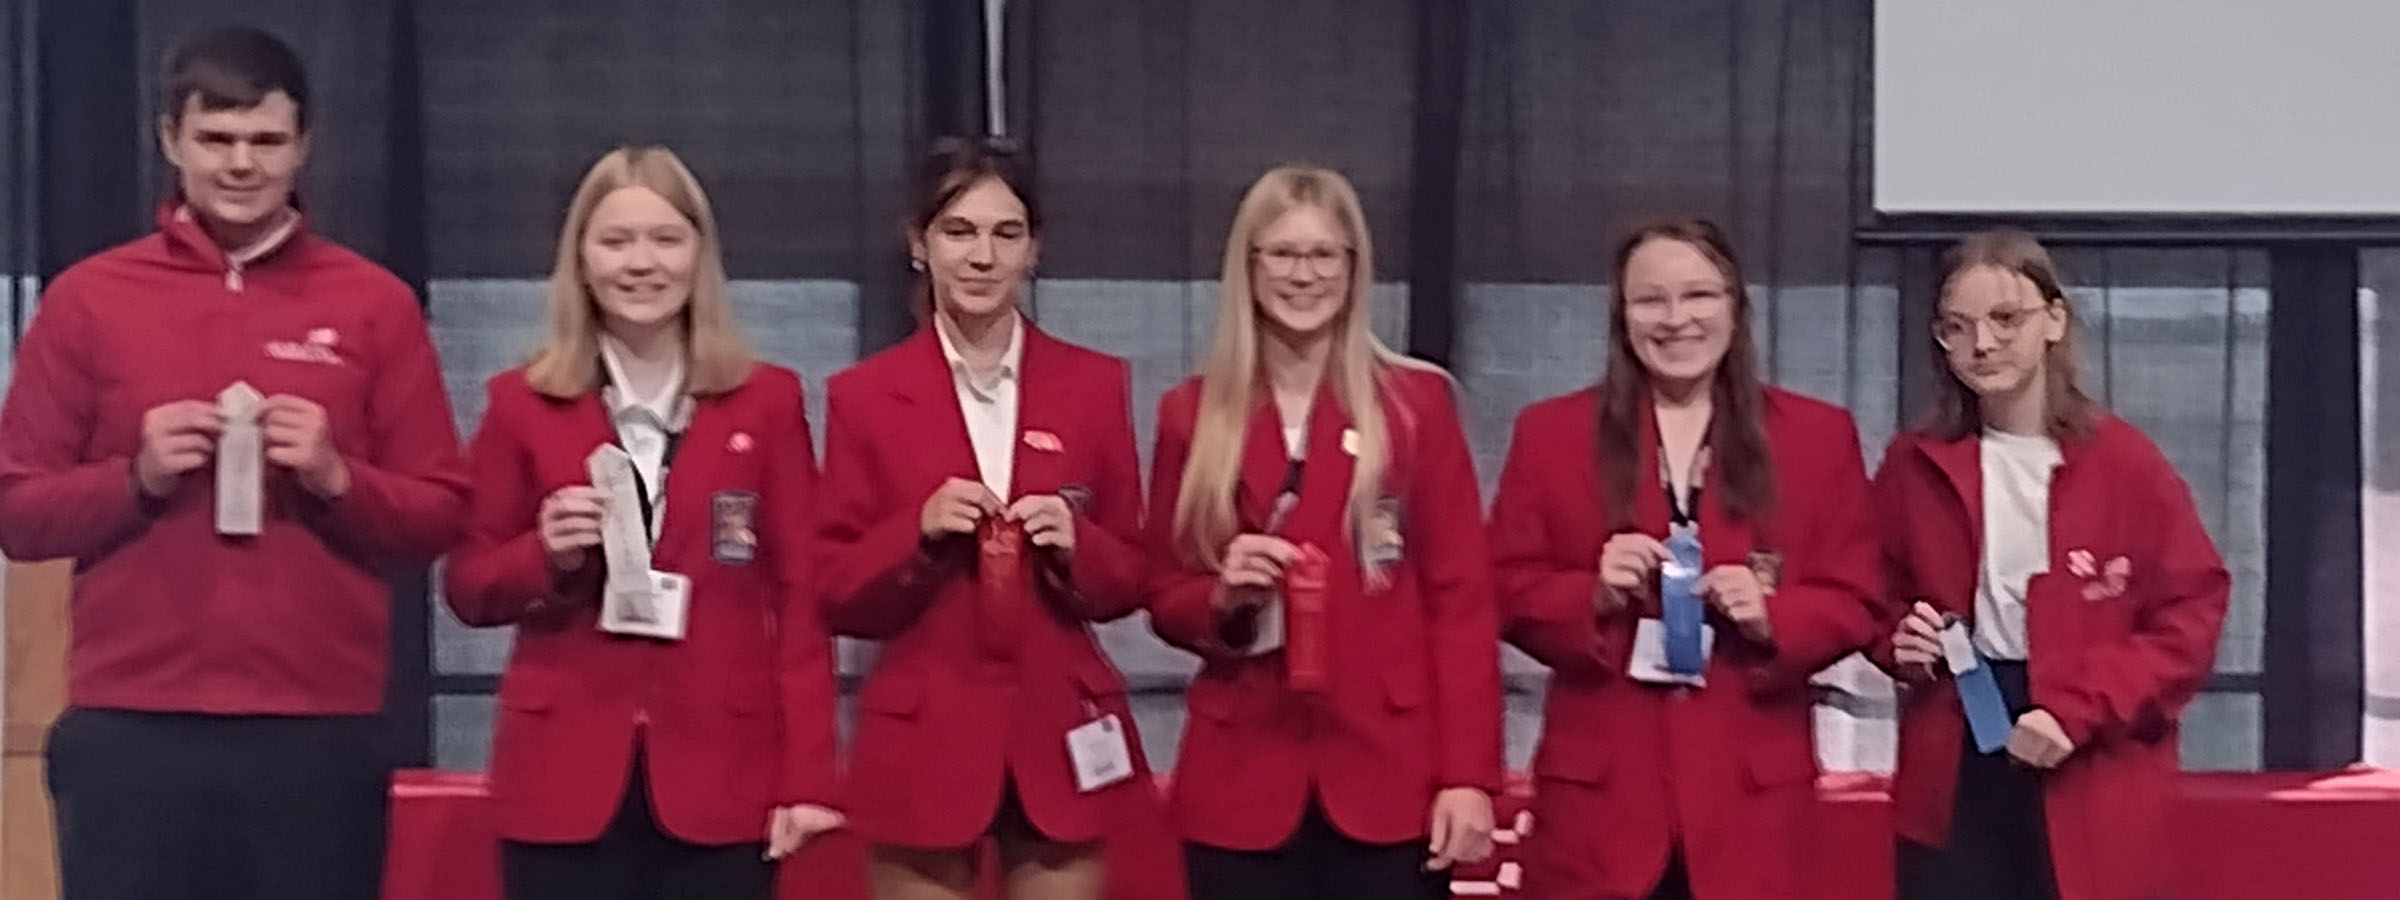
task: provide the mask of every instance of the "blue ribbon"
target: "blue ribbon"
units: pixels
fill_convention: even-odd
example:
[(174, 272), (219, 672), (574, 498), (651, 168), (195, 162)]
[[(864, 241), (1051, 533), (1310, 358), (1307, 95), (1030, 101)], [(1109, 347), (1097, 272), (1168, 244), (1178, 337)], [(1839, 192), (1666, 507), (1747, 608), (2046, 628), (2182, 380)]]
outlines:
[(1661, 568), (1661, 597), (1666, 669), (1678, 675), (1700, 675), (1705, 667), (1702, 643), (1704, 607), (1697, 590), (1702, 569), (1700, 544), (1696, 524), (1672, 525), (1666, 545), (1671, 557)]
[(1971, 733), (1979, 753), (1991, 754), (2005, 747), (2013, 726), (2006, 703), (2000, 692), (1989, 661), (1978, 652), (1975, 667), (1964, 672), (1955, 674), (1954, 678)]

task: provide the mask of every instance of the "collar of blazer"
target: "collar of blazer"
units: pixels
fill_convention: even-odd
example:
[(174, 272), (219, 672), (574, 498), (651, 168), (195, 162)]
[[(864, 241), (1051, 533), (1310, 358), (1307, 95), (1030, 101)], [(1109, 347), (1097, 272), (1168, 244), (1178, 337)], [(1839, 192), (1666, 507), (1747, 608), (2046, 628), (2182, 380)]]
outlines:
[[(1935, 469), (1970, 514), (1981, 510), (1982, 481), (1979, 433), (1948, 441), (1922, 432), (1909, 433), (1902, 451), (1916, 453)], [(2068, 483), (2071, 476), (2080, 472), (2084, 464), (2104, 451), (2115, 431), (2129, 426), (2108, 413), (2096, 413), (2091, 434), (2084, 439), (2059, 441), (2061, 461), (2054, 472), (2052, 490), (2071, 489)]]
[[(899, 347), (905, 361), (904, 374), (891, 385), (891, 393), (899, 399), (926, 406), (954, 405), (957, 387), (956, 377), (934, 326), (929, 323), (921, 326)], [(1035, 392), (1026, 387), (1028, 381), (1043, 374), (1054, 340), (1037, 328), (1030, 317), (1020, 316), (1020, 344), (1016, 375), (1020, 386), (1020, 410), (1032, 403)]]

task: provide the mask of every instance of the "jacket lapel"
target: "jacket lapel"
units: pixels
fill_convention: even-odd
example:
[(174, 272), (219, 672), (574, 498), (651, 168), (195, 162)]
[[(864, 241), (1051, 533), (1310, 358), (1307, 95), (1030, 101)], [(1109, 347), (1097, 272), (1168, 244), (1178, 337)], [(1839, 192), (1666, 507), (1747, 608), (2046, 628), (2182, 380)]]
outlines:
[(1051, 368), (1058, 361), (1056, 342), (1035, 328), (1030, 319), (1019, 317), (1023, 343), (1017, 376), (1018, 408), (1015, 433), (1011, 436), (1013, 459), (1010, 496), (1003, 500), (1026, 496), (1057, 493), (1063, 482), (1066, 448), (1064, 444), (1065, 399), (1071, 390)]
[(1631, 524), (1634, 531), (1663, 539), (1667, 534), (1671, 516), (1664, 489), (1660, 482), (1659, 439), (1653, 403), (1646, 395), (1640, 402), (1637, 424), (1633, 486)]
[(692, 414), (668, 464), (662, 509), (670, 511), (662, 523), (656, 549), (660, 554), (673, 553), (680, 559), (688, 556), (681, 551), (695, 529), (704, 536), (709, 529), (709, 521), (691, 521), (696, 517), (713, 516), (707, 495), (725, 464), (725, 445), (730, 434), (733, 404), (741, 389), (737, 387), (733, 392), (692, 398)]
[(1954, 440), (1922, 439), (1916, 445), (1938, 477), (1933, 481), (1948, 492), (1944, 502), (1959, 518), (1960, 528), (1951, 533), (1964, 535), (1965, 545), (1953, 547), (1944, 556), (1956, 564), (1942, 566), (1936, 571), (1948, 596), (1933, 599), (1937, 605), (1971, 623), (1974, 618), (1974, 597), (1983, 559), (1984, 533), (1980, 439), (1972, 435)]
[(1271, 398), (1271, 392), (1261, 387), (1254, 400), (1244, 431), (1240, 486), (1236, 504), (1245, 530), (1263, 529), (1271, 515), (1275, 499), (1282, 490), (1290, 459), (1282, 437), (1283, 426), (1278, 408)]
[(907, 420), (901, 432), (916, 436), (911, 447), (924, 475), (935, 484), (949, 477), (980, 479), (980, 472), (959, 403), (954, 378), (932, 324), (922, 325), (903, 348), (904, 360), (900, 378), (891, 387), (890, 394), (904, 405), (898, 413)]
[(1325, 536), (1327, 540), (1345, 539), (1349, 532), (1346, 516), (1349, 490), (1355, 468), (1355, 448), (1349, 444), (1355, 440), (1350, 418), (1337, 399), (1329, 383), (1321, 384), (1311, 406), (1310, 418), (1306, 426), (1307, 464), (1303, 472), (1301, 498), (1292, 518), (1297, 530)]

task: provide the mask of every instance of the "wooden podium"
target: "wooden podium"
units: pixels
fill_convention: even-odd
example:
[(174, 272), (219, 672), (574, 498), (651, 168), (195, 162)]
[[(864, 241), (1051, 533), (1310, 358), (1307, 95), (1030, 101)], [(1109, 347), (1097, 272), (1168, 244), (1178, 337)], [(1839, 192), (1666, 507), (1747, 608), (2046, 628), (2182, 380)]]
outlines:
[(48, 728), (65, 706), (65, 656), (69, 637), (68, 604), (71, 563), (63, 560), (32, 564), (8, 563), (5, 574), (5, 726), (0, 728), (0, 896), (12, 900), (57, 900), (57, 862), (43, 768), (43, 747)]

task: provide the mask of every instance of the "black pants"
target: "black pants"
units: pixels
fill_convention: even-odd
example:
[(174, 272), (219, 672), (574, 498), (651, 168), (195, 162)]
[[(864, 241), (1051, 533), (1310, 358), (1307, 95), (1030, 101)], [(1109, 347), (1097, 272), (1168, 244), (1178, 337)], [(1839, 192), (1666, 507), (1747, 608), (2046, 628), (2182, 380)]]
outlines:
[(68, 710), (50, 731), (46, 752), (48, 788), (54, 805), (64, 900), (375, 900), (379, 894), (385, 848), (390, 772), (383, 725), (376, 717), (222, 716), (77, 708)]
[(1387, 844), (1364, 843), (1339, 834), (1312, 800), (1293, 836), (1282, 847), (1265, 851), (1235, 851), (1190, 842), (1185, 845), (1187, 879), (1191, 900), (1434, 900), (1449, 897), (1449, 873), (1424, 871), (1429, 856), (1424, 840)]
[(1690, 884), (1688, 871), (1679, 848), (1671, 853), (1669, 862), (1660, 882), (1649, 896), (1649, 900), (1695, 900)]
[[(2018, 763), (2003, 750), (1984, 756), (1969, 739), (1962, 742), (1963, 751), (1954, 798), (1953, 822), (1948, 846), (1937, 850), (1902, 840), (1897, 849), (1898, 900), (2055, 900), (2057, 893), (2043, 810), (2041, 776), (2037, 771)], [(2023, 663), (1994, 663), (1993, 675), (2013, 718), (2031, 708), (2026, 669)]]
[[(649, 797), (643, 748), (637, 744), (629, 780), (616, 815), (596, 841), (577, 844), (543, 844), (503, 841), (501, 857), (506, 898), (515, 900), (769, 900), (773, 892), (774, 866), (763, 860), (764, 841), (725, 845), (690, 844), (666, 834), (657, 823)], [(759, 822), (763, 838), (766, 821)]]

